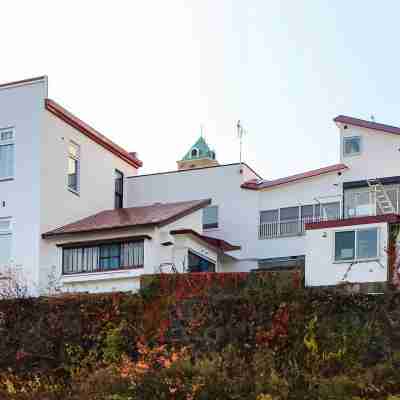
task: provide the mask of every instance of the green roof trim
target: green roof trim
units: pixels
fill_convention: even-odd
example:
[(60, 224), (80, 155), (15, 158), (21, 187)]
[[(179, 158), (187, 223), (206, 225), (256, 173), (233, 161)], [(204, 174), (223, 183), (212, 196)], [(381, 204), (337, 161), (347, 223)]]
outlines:
[(214, 160), (215, 158), (215, 152), (212, 150), (210, 148), (203, 137), (201, 135), (199, 138), (186, 154), (181, 161), (186, 161), (206, 158)]

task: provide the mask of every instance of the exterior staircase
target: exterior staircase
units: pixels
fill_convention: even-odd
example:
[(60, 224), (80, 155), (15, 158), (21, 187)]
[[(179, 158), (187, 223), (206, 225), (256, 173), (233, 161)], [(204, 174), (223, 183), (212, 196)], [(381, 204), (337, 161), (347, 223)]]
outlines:
[(370, 188), (375, 194), (376, 202), (380, 209), (382, 214), (393, 214), (397, 212), (385, 189), (383, 185), (378, 178), (373, 179), (367, 179), (367, 183)]

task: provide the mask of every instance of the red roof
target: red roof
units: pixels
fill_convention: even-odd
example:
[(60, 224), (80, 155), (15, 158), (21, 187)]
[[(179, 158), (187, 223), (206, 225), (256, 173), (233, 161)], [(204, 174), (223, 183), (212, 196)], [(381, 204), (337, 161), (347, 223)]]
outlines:
[(309, 171), (302, 173), (293, 175), (286, 177), (268, 181), (269, 180), (258, 180), (256, 179), (250, 180), (242, 184), (241, 187), (245, 189), (256, 190), (261, 190), (270, 188), (289, 183), (295, 182), (301, 180), (318, 176), (329, 173), (339, 172), (348, 168), (345, 164), (336, 164), (333, 165), (314, 170)]
[(130, 153), (125, 150), (84, 122), (51, 99), (45, 99), (45, 108), (54, 115), (62, 120), (69, 125), (73, 127), (91, 139), (123, 160), (137, 169), (143, 165), (142, 161), (137, 158), (135, 153)]
[(164, 226), (211, 204), (211, 199), (190, 201), (171, 203), (158, 203), (148, 206), (116, 209), (103, 211), (75, 222), (47, 232), (42, 235), (43, 238), (47, 238), (60, 235), (71, 234), (92, 233), (100, 231), (111, 230), (126, 228), (132, 228), (140, 226)]
[(305, 230), (324, 229), (329, 228), (349, 226), (354, 225), (361, 225), (384, 222), (389, 223), (400, 223), (400, 216), (396, 214), (382, 214), (384, 215), (370, 216), (358, 217), (343, 219), (327, 221), (316, 222), (312, 223), (305, 223)]
[(364, 128), (372, 129), (381, 131), (398, 135), (400, 135), (400, 128), (398, 127), (388, 125), (360, 119), (342, 115), (340, 115), (334, 118), (334, 122), (352, 125)]
[(190, 229), (179, 229), (177, 230), (173, 230), (170, 232), (172, 236), (173, 235), (186, 234), (192, 235), (201, 240), (205, 242), (213, 247), (223, 251), (229, 251), (240, 250), (242, 246), (233, 245), (224, 240), (210, 237), (203, 235), (202, 235), (195, 231)]

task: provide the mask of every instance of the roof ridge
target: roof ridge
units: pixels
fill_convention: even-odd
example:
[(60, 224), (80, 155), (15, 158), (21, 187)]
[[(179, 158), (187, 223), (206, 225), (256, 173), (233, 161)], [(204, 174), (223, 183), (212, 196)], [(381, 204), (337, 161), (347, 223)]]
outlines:
[(45, 98), (45, 108), (54, 115), (76, 129), (100, 145), (118, 156), (126, 162), (136, 168), (142, 167), (143, 163), (136, 156), (127, 151), (91, 126), (73, 114), (58, 103), (50, 98)]
[(344, 163), (338, 163), (323, 167), (283, 177), (271, 180), (261, 180), (257, 182), (255, 179), (244, 182), (241, 187), (246, 189), (259, 190), (263, 189), (277, 186), (294, 182), (301, 180), (318, 176), (326, 173), (330, 173), (343, 170), (348, 168)]
[(339, 115), (332, 120), (336, 123), (340, 123), (358, 126), (361, 127), (378, 130), (389, 133), (400, 135), (400, 128), (393, 125), (390, 125), (373, 121), (370, 121), (363, 119), (353, 117), (344, 115)]

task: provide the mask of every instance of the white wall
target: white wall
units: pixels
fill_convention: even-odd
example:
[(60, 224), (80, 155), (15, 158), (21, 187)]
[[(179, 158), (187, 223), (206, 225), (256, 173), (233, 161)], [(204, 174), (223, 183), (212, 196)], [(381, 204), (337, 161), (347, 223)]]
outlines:
[[(351, 181), (356, 180), (362, 180), (368, 178), (374, 178), (395, 176), (399, 176), (400, 146), (400, 136), (397, 135), (349, 125), (344, 130), (344, 125), (340, 123), (341, 143), (341, 162), (345, 163), (350, 169), (347, 174), (347, 180)], [(353, 156), (343, 156), (343, 137), (350, 137), (353, 136), (361, 136), (361, 154)]]
[[(209, 168), (140, 176), (141, 175), (127, 179), (127, 192), (128, 206), (148, 205), (158, 201), (167, 202), (194, 200), (212, 198), (212, 205), (219, 205), (219, 227), (215, 229), (205, 230), (204, 234), (210, 236), (224, 239), (233, 244), (238, 244), (242, 246), (242, 250), (229, 253), (237, 257), (243, 259), (254, 257), (254, 243), (257, 239), (258, 225), (258, 208), (256, 192), (242, 189), (240, 187), (244, 180), (243, 175), (247, 176), (245, 180), (257, 177), (247, 166), (243, 165), (244, 173), (240, 175), (240, 164), (231, 165)], [(235, 265), (235, 271), (248, 270), (257, 266), (256, 261), (250, 260)]]
[[(125, 177), (137, 174), (136, 169), (80, 132), (46, 110), (44, 117), (44, 127), (41, 139), (42, 156), (41, 173), (41, 233), (42, 233), (93, 214), (100, 211), (114, 208), (114, 188), (115, 178), (114, 173), (116, 169), (124, 173)], [(68, 144), (72, 141), (80, 146), (80, 185), (79, 196), (67, 189)], [(40, 277), (41, 285), (45, 286), (50, 272), (49, 265), (46, 261), (46, 255), (52, 251), (47, 242), (42, 240), (40, 248), (41, 259), (40, 264)]]
[[(306, 239), (306, 263), (305, 274), (306, 286), (313, 286), (336, 285), (345, 281), (354, 283), (371, 282), (386, 282), (388, 274), (388, 257), (387, 253), (388, 241), (388, 227), (387, 223), (379, 223), (377, 224), (369, 224), (322, 229), (313, 229), (307, 231)], [(341, 263), (334, 262), (334, 232), (356, 229), (366, 229), (375, 227), (379, 228), (379, 236), (378, 240), (379, 246), (379, 262), (374, 261), (357, 263), (351, 267), (346, 280), (345, 277), (346, 272), (351, 264), (347, 262)]]
[[(40, 217), (40, 159), (42, 152), (40, 136), (43, 123), (44, 100), (47, 95), (47, 85), (45, 80), (38, 80), (27, 84), (0, 88), (0, 127), (15, 127), (15, 180), (0, 182), (0, 217), (12, 217), (13, 240), (12, 249), (13, 264), (18, 268), (22, 268), (25, 278), (34, 290), (39, 283), (38, 267), (39, 263)], [(1, 206), (5, 201), (5, 207)]]
[[(316, 204), (319, 202), (324, 203), (338, 201), (342, 202), (342, 196), (341, 183), (346, 177), (347, 172), (343, 171), (341, 175), (337, 173), (331, 173), (289, 184), (279, 186), (262, 191), (257, 192), (259, 197), (258, 206), (258, 211), (277, 209), (277, 208)], [(257, 239), (252, 242), (254, 243), (253, 252), (260, 258), (269, 258), (305, 255), (305, 235), (300, 236), (287, 237), (268, 239)]]

